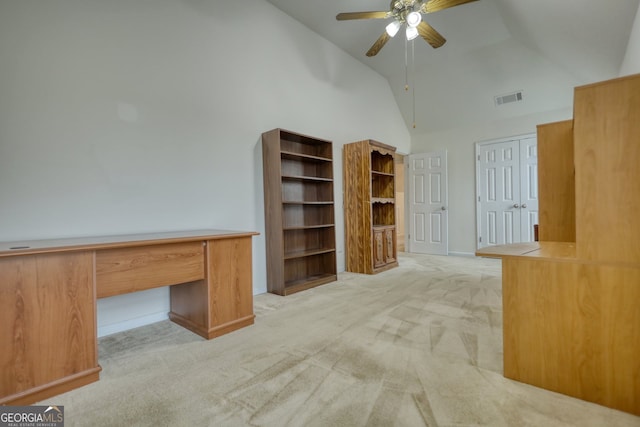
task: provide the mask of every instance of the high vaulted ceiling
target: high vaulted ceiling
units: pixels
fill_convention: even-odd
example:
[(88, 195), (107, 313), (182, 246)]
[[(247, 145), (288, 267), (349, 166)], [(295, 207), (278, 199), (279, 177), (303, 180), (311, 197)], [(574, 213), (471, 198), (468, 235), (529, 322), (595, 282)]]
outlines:
[[(423, 18), (447, 39), (447, 44), (435, 50), (420, 38), (414, 40), (415, 68), (408, 67), (410, 90), (406, 92), (405, 43), (402, 31), (387, 43), (377, 56), (369, 58), (364, 54), (383, 32), (389, 20), (366, 20), (338, 21), (334, 18), (339, 12), (389, 11), (389, 0), (332, 0), (312, 1), (290, 0), (267, 0), (281, 10), (341, 48), (388, 79), (405, 122), (414, 135), (453, 128), (462, 123), (476, 123), (571, 107), (573, 86), (618, 76), (640, 0), (480, 0), (427, 15)], [(524, 102), (495, 107), (493, 97), (523, 90)], [(414, 110), (416, 127), (412, 129)], [(415, 87), (415, 110), (412, 96)]]

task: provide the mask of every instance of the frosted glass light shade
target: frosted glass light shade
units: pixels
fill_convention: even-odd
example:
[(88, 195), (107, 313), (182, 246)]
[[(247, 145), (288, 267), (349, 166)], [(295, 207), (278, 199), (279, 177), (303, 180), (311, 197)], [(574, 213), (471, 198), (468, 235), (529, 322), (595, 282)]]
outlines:
[(420, 24), (422, 17), (420, 13), (414, 11), (407, 14), (406, 19), (407, 25), (410, 27), (416, 27)]
[(399, 30), (402, 24), (398, 21), (394, 21), (392, 22), (386, 26), (386, 30), (387, 34), (391, 37), (395, 36)]
[(407, 26), (406, 31), (406, 36), (407, 40), (412, 40), (416, 38), (419, 34), (417, 28), (413, 27)]

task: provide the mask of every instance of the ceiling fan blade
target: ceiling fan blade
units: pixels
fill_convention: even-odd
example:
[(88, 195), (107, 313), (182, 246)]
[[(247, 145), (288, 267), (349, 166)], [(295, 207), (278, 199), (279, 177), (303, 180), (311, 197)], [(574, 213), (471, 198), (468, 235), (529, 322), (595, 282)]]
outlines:
[(422, 5), (421, 10), (424, 13), (431, 13), (456, 6), (476, 1), (478, 0), (430, 0)]
[(428, 43), (434, 48), (438, 48), (445, 44), (446, 40), (443, 36), (427, 23), (423, 21), (417, 27), (419, 35)]
[(376, 41), (367, 52), (365, 56), (371, 57), (377, 55), (377, 54), (387, 42), (391, 37), (388, 35), (386, 31), (376, 40)]
[(390, 16), (390, 13), (386, 11), (370, 11), (366, 12), (355, 12), (339, 13), (335, 18), (340, 21), (344, 20), (367, 19), (384, 19)]

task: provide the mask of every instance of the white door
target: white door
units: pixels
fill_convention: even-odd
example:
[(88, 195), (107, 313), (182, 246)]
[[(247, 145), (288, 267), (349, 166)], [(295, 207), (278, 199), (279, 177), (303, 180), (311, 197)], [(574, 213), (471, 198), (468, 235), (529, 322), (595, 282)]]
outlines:
[(439, 151), (422, 154), (415, 154), (408, 156), (409, 168), (409, 252), (444, 255), (448, 255), (447, 164), (447, 151)]
[(538, 223), (537, 178), (537, 141), (534, 135), (516, 139), (477, 144), (476, 148), (477, 158), (477, 182), (478, 248), (494, 245), (534, 241), (533, 226)]
[(538, 223), (538, 197), (537, 154), (537, 139), (533, 137), (520, 140), (520, 209), (521, 213), (520, 218), (520, 242), (530, 242), (534, 241), (534, 225)]
[(519, 241), (520, 233), (520, 208), (519, 201), (520, 197), (519, 168), (519, 141), (509, 141), (492, 144), (484, 144), (479, 147), (479, 193), (481, 205), (480, 220), (480, 242), (482, 246), (513, 243)]

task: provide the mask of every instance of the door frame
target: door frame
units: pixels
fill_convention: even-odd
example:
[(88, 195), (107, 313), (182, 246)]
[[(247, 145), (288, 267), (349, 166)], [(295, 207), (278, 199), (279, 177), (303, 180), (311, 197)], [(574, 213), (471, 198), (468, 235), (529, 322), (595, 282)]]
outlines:
[[(394, 158), (394, 164), (395, 176), (394, 180), (396, 209), (396, 232), (397, 252), (408, 252), (408, 246), (406, 226), (407, 222), (407, 208), (407, 179), (408, 165), (407, 161), (409, 155), (396, 151)], [(399, 186), (399, 181), (401, 181), (401, 186)], [(400, 239), (402, 239), (402, 246), (401, 244)], [(402, 203), (398, 202), (402, 199)], [(403, 233), (399, 233), (401, 229)]]
[(475, 198), (474, 200), (476, 208), (476, 239), (475, 241), (477, 250), (481, 248), (480, 244), (481, 222), (481, 204), (480, 197), (481, 193), (480, 184), (481, 181), (479, 164), (480, 158), (479, 159), (481, 147), (492, 144), (502, 143), (521, 140), (531, 138), (537, 138), (537, 133), (528, 133), (493, 139), (479, 141), (475, 142), (474, 147), (475, 181), (476, 179), (475, 192)]

